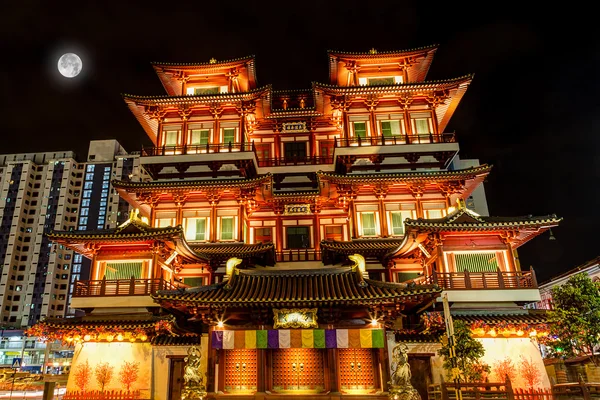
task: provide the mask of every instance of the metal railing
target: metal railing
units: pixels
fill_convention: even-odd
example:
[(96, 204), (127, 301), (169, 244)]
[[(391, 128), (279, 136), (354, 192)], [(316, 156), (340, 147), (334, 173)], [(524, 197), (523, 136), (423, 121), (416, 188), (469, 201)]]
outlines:
[(441, 272), (433, 271), (432, 275), (426, 278), (423, 283), (438, 284), (442, 289), (453, 290), (490, 289), (524, 289), (537, 288), (538, 286), (534, 271), (524, 272), (520, 271), (510, 272), (499, 271), (495, 272)]
[(320, 252), (312, 249), (290, 249), (276, 252), (276, 261), (279, 262), (302, 261), (321, 261), (321, 256)]
[(253, 142), (239, 143), (229, 143), (209, 143), (202, 145), (190, 145), (170, 146), (148, 147), (142, 148), (141, 153), (142, 156), (157, 156), (174, 155), (197, 154), (232, 152), (255, 152), (255, 147)]
[(163, 279), (138, 279), (132, 278), (130, 279), (106, 280), (107, 279), (100, 280), (76, 281), (73, 297), (115, 296), (138, 296), (154, 294), (159, 290), (174, 290), (178, 287)]
[(400, 145), (411, 144), (451, 143), (456, 143), (456, 138), (454, 133), (448, 133), (436, 134), (430, 133), (428, 134), (394, 135), (390, 136), (376, 136), (364, 137), (342, 138), (337, 138), (335, 141), (335, 147), (349, 147), (372, 146)]

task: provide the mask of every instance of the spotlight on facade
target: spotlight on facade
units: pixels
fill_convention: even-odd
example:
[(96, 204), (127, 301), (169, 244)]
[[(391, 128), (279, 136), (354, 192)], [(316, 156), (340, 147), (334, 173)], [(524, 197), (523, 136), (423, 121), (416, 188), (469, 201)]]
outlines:
[(374, 326), (378, 325), (377, 324), (377, 320), (376, 319), (372, 319), (371, 321), (371, 325)]
[(224, 322), (221, 320), (219, 320), (217, 324), (218, 329), (219, 328), (223, 328), (224, 326)]

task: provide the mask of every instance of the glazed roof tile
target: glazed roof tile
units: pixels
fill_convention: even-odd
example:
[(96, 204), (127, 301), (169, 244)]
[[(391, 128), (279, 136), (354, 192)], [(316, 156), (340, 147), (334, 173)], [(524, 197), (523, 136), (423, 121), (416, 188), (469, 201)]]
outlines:
[(228, 188), (238, 187), (243, 188), (247, 188), (254, 187), (264, 182), (270, 181), (272, 177), (271, 173), (264, 174), (266, 175), (251, 179), (241, 179), (189, 180), (152, 181), (144, 182), (137, 182), (113, 180), (111, 183), (115, 189), (146, 189), (150, 190), (171, 189), (189, 189), (209, 187)]
[(145, 329), (153, 329), (156, 325), (156, 323), (165, 320), (171, 320), (171, 317), (159, 317), (144, 315), (114, 315), (103, 317), (97, 317), (93, 316), (89, 316), (70, 318), (52, 318), (42, 321), (49, 329), (69, 329), (78, 327), (87, 328), (97, 327), (101, 326), (105, 328), (119, 328), (124, 330)]
[(321, 171), (317, 172), (318, 178), (338, 183), (346, 183), (370, 181), (371, 182), (388, 182), (392, 181), (405, 182), (416, 182), (436, 180), (436, 181), (447, 180), (466, 179), (473, 178), (479, 175), (487, 174), (492, 170), (492, 165), (484, 164), (480, 166), (457, 170), (441, 171), (429, 171), (415, 172), (393, 173), (369, 174), (343, 175), (332, 173), (326, 173)]
[(379, 254), (384, 254), (396, 248), (402, 243), (403, 239), (357, 239), (359, 240), (345, 241), (337, 241), (327, 240), (321, 241), (320, 245), (322, 250), (335, 252), (336, 253), (348, 255), (358, 253), (366, 255)]
[(504, 312), (506, 313), (499, 312), (479, 313), (467, 314), (457, 313), (456, 316), (453, 312), (452, 318), (455, 320), (460, 320), (468, 323), (483, 322), (489, 325), (494, 325), (502, 323), (525, 324), (543, 324), (547, 323), (547, 315), (545, 311), (538, 310), (534, 311), (513, 313), (515, 312)]
[(177, 96), (163, 95), (143, 96), (124, 93), (122, 95), (125, 100), (137, 103), (143, 105), (173, 105), (184, 104), (226, 102), (246, 100), (250, 100), (256, 98), (266, 91), (270, 90), (272, 86), (268, 85), (244, 92), (234, 93), (225, 93), (201, 95), (189, 95)]
[(238, 63), (244, 61), (254, 61), (256, 55), (249, 55), (249, 56), (230, 59), (214, 62), (208, 61), (204, 62), (186, 63), (181, 63), (159, 62), (151, 62), (152, 65), (158, 67), (190, 67), (209, 66), (213, 66), (220, 67), (224, 64)]
[(464, 208), (462, 208), (443, 218), (437, 219), (405, 219), (405, 226), (424, 229), (439, 230), (458, 230), (471, 231), (503, 229), (512, 229), (535, 228), (542, 226), (556, 226), (562, 219), (553, 214), (544, 216), (497, 217), (490, 217), (480, 216)]
[(437, 44), (401, 50), (394, 50), (378, 51), (373, 54), (370, 50), (365, 52), (353, 52), (334, 50), (328, 50), (327, 52), (329, 56), (349, 56), (367, 58), (375, 58), (383, 56), (392, 55), (396, 55), (400, 56), (407, 55), (407, 53), (412, 53), (425, 51), (430, 50), (435, 50), (440, 46)]
[(105, 239), (129, 241), (134, 240), (146, 240), (150, 238), (167, 237), (173, 237), (183, 234), (183, 228), (179, 226), (174, 227), (154, 228), (142, 223), (132, 220), (118, 228), (106, 230), (69, 231), (54, 231), (47, 234), (48, 238), (53, 241), (60, 239), (65, 239), (88, 240), (94, 239), (99, 240)]
[(229, 282), (203, 287), (182, 290), (160, 291), (152, 297), (158, 302), (165, 301), (190, 305), (203, 305), (232, 307), (255, 306), (295, 306), (349, 304), (366, 304), (403, 299), (419, 298), (437, 295), (442, 290), (435, 286), (411, 286), (368, 280), (360, 281), (358, 273), (347, 266), (314, 270), (237, 270), (236, 274)]
[(245, 244), (240, 242), (238, 243), (218, 243), (214, 244), (210, 243), (190, 246), (197, 254), (206, 259), (211, 260), (227, 259), (233, 257), (246, 258), (262, 254), (266, 252), (274, 252), (274, 246), (272, 242), (268, 242), (264, 243), (260, 242), (255, 244)]
[(376, 85), (354, 86), (342, 86), (313, 82), (313, 86), (317, 89), (325, 90), (329, 93), (338, 94), (343, 94), (384, 93), (388, 93), (409, 92), (417, 90), (440, 90), (453, 87), (460, 84), (471, 82), (475, 74), (470, 74), (451, 79), (409, 83), (401, 83), (390, 85)]
[(196, 335), (188, 335), (178, 336), (163, 334), (152, 337), (151, 344), (155, 346), (185, 346), (200, 345), (200, 336)]

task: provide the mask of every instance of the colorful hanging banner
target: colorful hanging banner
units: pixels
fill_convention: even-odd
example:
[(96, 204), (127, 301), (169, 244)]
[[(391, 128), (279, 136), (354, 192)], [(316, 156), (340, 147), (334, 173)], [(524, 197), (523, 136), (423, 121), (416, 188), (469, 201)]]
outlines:
[(212, 331), (212, 349), (263, 349), (298, 348), (384, 348), (384, 329), (280, 329), (278, 330), (246, 330), (224, 331)]

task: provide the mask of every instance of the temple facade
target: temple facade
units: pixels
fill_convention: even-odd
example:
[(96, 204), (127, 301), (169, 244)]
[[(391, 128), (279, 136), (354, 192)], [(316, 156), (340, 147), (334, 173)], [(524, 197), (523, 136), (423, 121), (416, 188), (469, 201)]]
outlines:
[[(520, 269), (516, 249), (561, 221), (556, 216), (492, 217), (476, 212), (486, 204), (471, 204), (493, 166), (485, 164), (461, 168), (457, 135), (445, 129), (472, 80), (472, 75), (429, 82), (426, 77), (437, 46), (410, 50), (360, 53), (329, 51), (329, 83), (314, 83), (310, 89), (280, 91), (257, 83), (254, 57), (194, 64), (158, 63), (152, 64), (167, 93), (159, 96), (124, 95), (124, 100), (154, 145), (141, 151), (141, 164), (152, 178), (144, 181), (112, 180), (112, 187), (137, 210), (119, 228), (102, 230), (54, 231), (49, 238), (91, 260), (91, 280), (76, 282), (71, 307), (85, 311), (84, 317), (65, 320), (49, 319), (32, 328), (35, 334), (77, 343), (81, 350), (74, 360), (68, 391), (98, 389), (93, 378), (85, 385), (85, 369), (108, 368), (125, 372), (137, 365), (136, 380), (128, 386), (140, 391), (140, 398), (180, 399), (185, 361), (191, 345), (199, 345), (208, 397), (235, 395), (262, 398), (292, 395), (387, 397), (397, 364), (392, 350), (402, 342), (412, 371), (412, 385), (425, 399), (428, 385), (446, 378), (438, 354), (445, 317), (464, 320), (489, 348), (500, 349), (498, 360), (515, 349), (514, 357), (525, 354), (544, 369), (534, 338), (543, 334), (544, 314), (522, 306), (540, 299), (534, 272)], [(442, 315), (442, 300), (447, 299), (451, 315)], [(116, 378), (105, 387), (124, 387)]]

